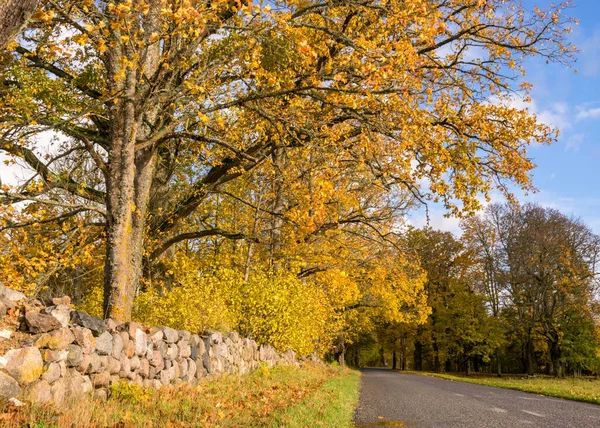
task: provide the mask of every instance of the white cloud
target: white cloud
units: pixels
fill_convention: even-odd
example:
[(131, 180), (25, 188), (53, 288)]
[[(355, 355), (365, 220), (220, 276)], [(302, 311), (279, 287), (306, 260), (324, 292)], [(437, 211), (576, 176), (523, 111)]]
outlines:
[(588, 119), (594, 119), (600, 117), (600, 107), (596, 108), (591, 108), (587, 109), (583, 107), (578, 107), (578, 113), (576, 117), (576, 121), (580, 121)]

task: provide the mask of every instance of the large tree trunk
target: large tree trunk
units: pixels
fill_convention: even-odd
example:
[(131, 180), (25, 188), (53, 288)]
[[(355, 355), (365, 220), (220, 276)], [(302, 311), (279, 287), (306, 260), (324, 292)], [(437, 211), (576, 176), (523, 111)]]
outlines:
[(534, 359), (533, 350), (533, 342), (530, 337), (527, 341), (525, 350), (526, 354), (526, 367), (527, 375), (532, 377), (535, 373), (534, 372), (534, 364), (533, 357)]
[(385, 355), (385, 351), (383, 345), (380, 349), (380, 363), (382, 367), (387, 367), (388, 365)]
[(133, 219), (135, 188), (135, 144), (136, 134), (135, 111), (133, 103), (135, 85), (129, 86), (129, 99), (112, 107), (112, 139), (107, 178), (107, 247), (105, 265), (104, 310), (105, 317), (109, 317), (122, 321), (130, 320), (135, 283), (137, 275), (136, 271), (142, 267), (134, 265), (142, 258), (134, 255), (135, 250), (141, 252), (143, 248), (134, 248), (134, 240)]
[(422, 371), (423, 370), (422, 359), (423, 346), (418, 340), (415, 342), (414, 351), (414, 370), (418, 371)]
[(560, 347), (558, 343), (553, 340), (550, 344), (550, 354), (552, 370), (550, 374), (556, 377), (560, 378), (564, 377), (564, 370), (562, 362), (560, 360), (561, 356), (561, 352)]
[(441, 372), (441, 368), (439, 354), (439, 347), (437, 341), (438, 340), (434, 337), (433, 341), (434, 361), (434, 372), (438, 373)]
[(338, 336), (336, 345), (336, 349), (334, 353), (334, 357), (342, 368), (345, 366), (345, 353), (346, 349), (345, 338), (343, 333), (339, 333)]
[[(130, 321), (134, 296), (143, 273), (144, 242), (148, 207), (150, 198), (150, 192), (155, 171), (156, 155), (153, 146), (136, 151), (136, 141), (150, 138), (160, 107), (147, 99), (143, 100), (152, 107), (147, 107), (138, 101), (139, 77), (137, 70), (125, 70), (125, 82), (111, 81), (109, 85), (114, 93), (123, 92), (122, 98), (111, 105), (111, 141), (106, 179), (107, 185), (107, 245), (105, 265), (104, 304), (104, 316), (123, 321)], [(152, 76), (158, 68), (160, 56), (160, 47), (158, 43), (150, 43), (142, 53), (142, 59), (146, 76)], [(145, 34), (151, 35), (160, 25), (160, 8), (161, 0), (154, 0), (151, 4), (151, 11), (143, 22)], [(140, 54), (133, 51), (130, 46), (125, 45), (122, 52), (115, 50), (109, 58), (110, 70), (114, 75), (118, 75), (121, 67), (121, 55), (131, 58)], [(139, 103), (144, 110), (142, 114), (135, 109)]]
[(4, 48), (19, 32), (23, 27), (31, 15), (35, 10), (39, 0), (2, 0), (0, 3), (0, 49)]
[(499, 347), (496, 351), (497, 372), (497, 377), (502, 377), (502, 368), (500, 355), (500, 351)]

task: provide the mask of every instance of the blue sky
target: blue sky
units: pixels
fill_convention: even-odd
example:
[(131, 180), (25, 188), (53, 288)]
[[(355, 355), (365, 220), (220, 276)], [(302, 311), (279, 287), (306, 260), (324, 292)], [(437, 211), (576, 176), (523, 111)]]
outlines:
[[(557, 143), (551, 146), (539, 146), (531, 148), (530, 155), (538, 166), (533, 173), (534, 183), (539, 192), (525, 196), (520, 194), (519, 200), (536, 202), (542, 205), (559, 209), (566, 214), (581, 217), (595, 233), (600, 234), (600, 0), (579, 0), (568, 11), (569, 15), (579, 19), (579, 25), (574, 27), (570, 39), (581, 51), (577, 56), (577, 62), (570, 68), (537, 60), (527, 62), (526, 80), (533, 83), (532, 104), (528, 106), (543, 122), (560, 129), (561, 134)], [(430, 204), (430, 226), (459, 233), (458, 220), (443, 217), (444, 209)], [(411, 222), (419, 226), (424, 224), (423, 213), (419, 212), (412, 217)], [(537, 0), (536, 4), (542, 9), (551, 3), (546, 0)], [(500, 197), (492, 197), (493, 201), (501, 201)]]

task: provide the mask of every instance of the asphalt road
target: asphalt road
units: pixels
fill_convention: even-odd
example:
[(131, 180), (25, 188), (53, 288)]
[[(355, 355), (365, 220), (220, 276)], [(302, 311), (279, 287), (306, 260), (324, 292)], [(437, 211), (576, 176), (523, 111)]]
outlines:
[(600, 428), (600, 406), (504, 389), (451, 381), (425, 376), (399, 373), (384, 369), (364, 369), (362, 377), (359, 403), (355, 417), (357, 428), (396, 426), (431, 428), (453, 427), (470, 428), (500, 427), (587, 428)]

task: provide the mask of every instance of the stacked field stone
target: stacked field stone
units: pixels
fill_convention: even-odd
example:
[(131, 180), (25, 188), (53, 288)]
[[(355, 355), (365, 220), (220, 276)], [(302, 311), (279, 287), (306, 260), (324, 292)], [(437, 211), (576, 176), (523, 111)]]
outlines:
[(39, 403), (54, 402), (59, 404), (69, 397), (91, 392), (100, 397), (107, 397), (110, 385), (123, 381), (154, 388), (183, 383), (195, 384), (201, 378), (225, 374), (245, 374), (259, 367), (262, 362), (270, 366), (279, 364), (300, 365), (294, 352), (279, 353), (269, 345), (258, 345), (254, 340), (240, 337), (238, 333), (223, 334), (215, 331), (206, 331), (201, 335), (165, 327), (147, 327), (134, 322), (119, 323), (111, 319), (105, 320), (71, 309), (69, 297), (54, 299), (46, 306), (37, 300), (27, 298), (22, 294), (0, 286), (0, 315), (18, 317), (20, 328), (29, 340), (22, 341), (19, 348), (11, 349), (0, 359), (0, 398), (18, 397)]

